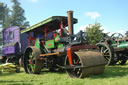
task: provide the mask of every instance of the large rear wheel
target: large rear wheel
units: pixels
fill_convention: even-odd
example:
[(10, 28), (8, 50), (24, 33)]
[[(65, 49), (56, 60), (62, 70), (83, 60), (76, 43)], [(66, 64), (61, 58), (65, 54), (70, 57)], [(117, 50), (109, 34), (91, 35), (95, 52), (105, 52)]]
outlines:
[(114, 58), (114, 52), (113, 48), (105, 43), (98, 43), (97, 45), (99, 48), (101, 53), (105, 59), (106, 61), (106, 65), (111, 65), (115, 64), (114, 61), (115, 63)]
[(28, 47), (25, 51), (24, 56), (23, 60), (24, 58), (24, 66), (25, 72), (31, 74), (29, 73), (34, 74), (38, 74), (42, 71), (41, 70), (43, 64), (41, 60), (40, 59), (40, 49), (36, 47), (32, 46), (30, 47)]

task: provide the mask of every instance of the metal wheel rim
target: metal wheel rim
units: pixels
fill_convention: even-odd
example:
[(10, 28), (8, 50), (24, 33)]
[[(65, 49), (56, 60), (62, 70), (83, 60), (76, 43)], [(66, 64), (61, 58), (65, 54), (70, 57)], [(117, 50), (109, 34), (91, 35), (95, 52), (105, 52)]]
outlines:
[(114, 60), (113, 62), (113, 56), (114, 56), (110, 47), (105, 44), (100, 44), (101, 46), (100, 47), (100, 51), (105, 59), (106, 63), (106, 65), (113, 65)]
[[(32, 51), (33, 50), (29, 51), (28, 55), (27, 55), (25, 60), (26, 64), (26, 68), (29, 74), (30, 73), (34, 73), (35, 65), (35, 60), (33, 59), (34, 55)], [(31, 62), (31, 63), (30, 64), (30, 62)]]
[[(70, 77), (73, 77), (80, 78), (82, 74), (82, 68), (75, 68), (71, 69), (68, 69), (66, 70)], [(82, 64), (80, 59), (78, 58), (80, 57), (75, 57), (77, 56), (73, 57), (72, 61), (73, 59), (73, 65), (81, 66)], [(66, 56), (65, 63), (65, 65), (69, 65), (68, 58), (68, 56)]]
[[(43, 64), (43, 63), (40, 59), (40, 55), (41, 53), (39, 48), (33, 46), (29, 46), (31, 47), (28, 47), (25, 51), (23, 59), (24, 61), (24, 68), (25, 72), (31, 74), (29, 73), (36, 74), (40, 74)], [(31, 61), (32, 62), (29, 61), (30, 59)]]

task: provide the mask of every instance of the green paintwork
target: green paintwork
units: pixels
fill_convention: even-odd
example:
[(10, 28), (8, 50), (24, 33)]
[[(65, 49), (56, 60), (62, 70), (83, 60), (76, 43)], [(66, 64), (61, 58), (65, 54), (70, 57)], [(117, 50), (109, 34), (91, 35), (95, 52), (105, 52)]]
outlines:
[(50, 18), (46, 20), (32, 26), (28, 28), (21, 31), (21, 34), (29, 31), (33, 29), (38, 28), (38, 27), (47, 23), (53, 20), (51, 19), (53, 18)]
[(123, 48), (128, 48), (128, 40), (127, 42), (123, 42), (119, 45), (116, 47)]
[(47, 49), (51, 48), (55, 48), (55, 41), (53, 40), (48, 40), (50, 41), (45, 41), (45, 44), (46, 48), (49, 48)]
[(58, 43), (60, 39), (60, 36), (58, 34), (55, 38), (55, 42)]
[(64, 46), (62, 43), (59, 43), (60, 37), (58, 34), (55, 38), (55, 43), (57, 43), (57, 48), (60, 48)]
[(31, 58), (34, 56), (30, 55), (28, 56)]
[(35, 66), (35, 64), (29, 64), (30, 68), (31, 68), (32, 72), (34, 72)]
[(112, 41), (112, 46), (115, 47), (117, 47), (117, 43), (116, 42), (112, 40), (111, 43)]
[(29, 56), (29, 58), (32, 58), (33, 57), (33, 53), (32, 52)]
[[(28, 64), (32, 71), (33, 72), (34, 72), (35, 66), (35, 64)], [(30, 55), (29, 53), (29, 58), (32, 59), (33, 57), (33, 51)]]
[(40, 42), (38, 38), (37, 38), (35, 43), (35, 47), (41, 48), (40, 47), (40, 43), (39, 45)]
[(57, 48), (62, 48), (64, 45), (60, 43), (61, 44), (58, 44)]
[(117, 44), (116, 43), (111, 45), (114, 47), (117, 47)]

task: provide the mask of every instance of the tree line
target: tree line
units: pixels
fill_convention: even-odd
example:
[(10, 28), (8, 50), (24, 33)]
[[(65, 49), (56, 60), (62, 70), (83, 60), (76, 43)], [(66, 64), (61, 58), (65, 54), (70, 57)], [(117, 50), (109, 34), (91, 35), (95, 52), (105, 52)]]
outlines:
[(26, 18), (24, 14), (25, 12), (23, 8), (22, 8), (20, 3), (19, 0), (11, 0), (11, 3), (13, 3), (12, 8), (9, 8), (6, 3), (5, 5), (3, 2), (0, 2), (0, 25), (2, 29), (4, 29), (11, 26), (18, 26), (24, 28), (28, 27), (29, 26), (29, 22), (25, 20), (27, 19)]

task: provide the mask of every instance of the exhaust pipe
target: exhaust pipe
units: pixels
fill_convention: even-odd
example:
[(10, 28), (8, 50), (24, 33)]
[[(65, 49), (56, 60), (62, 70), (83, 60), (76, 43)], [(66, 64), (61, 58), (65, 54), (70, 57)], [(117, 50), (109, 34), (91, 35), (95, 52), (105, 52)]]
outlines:
[(73, 31), (74, 33), (73, 28), (73, 11), (67, 11), (68, 17), (68, 28), (69, 34), (73, 35), (74, 34)]

